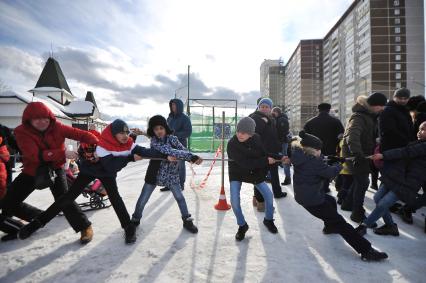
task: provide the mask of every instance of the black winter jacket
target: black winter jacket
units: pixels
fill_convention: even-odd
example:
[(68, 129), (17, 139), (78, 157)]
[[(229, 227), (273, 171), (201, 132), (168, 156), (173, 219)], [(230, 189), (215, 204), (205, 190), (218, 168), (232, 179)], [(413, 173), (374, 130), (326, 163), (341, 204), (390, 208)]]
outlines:
[(336, 118), (330, 115), (326, 112), (320, 112), (317, 116), (312, 118), (305, 123), (304, 130), (308, 133), (314, 135), (321, 139), (323, 143), (322, 154), (327, 155), (335, 155), (336, 153), (337, 146), (339, 142), (338, 136), (344, 132), (344, 128), (341, 122)]
[(414, 132), (414, 128), (413, 124), (412, 119), (406, 106), (400, 105), (393, 101), (389, 101), (387, 105), (384, 110), (379, 117), (379, 128), (381, 148), (381, 152), (388, 150), (405, 146), (410, 142), (416, 139)]
[(263, 182), (266, 178), (268, 162), (267, 155), (260, 138), (259, 135), (255, 134), (245, 142), (239, 142), (235, 134), (228, 142), (227, 147), (227, 153), (230, 160), (228, 163), (228, 172), (230, 181), (237, 181), (255, 184)]
[(248, 116), (255, 120), (256, 126), (255, 131), (260, 137), (264, 147), (268, 154), (276, 154), (282, 151), (282, 147), (278, 138), (277, 130), (276, 126), (276, 122), (274, 118), (266, 115), (260, 111), (256, 111)]
[(294, 167), (293, 184), (296, 202), (305, 207), (319, 205), (323, 203), (325, 199), (325, 192), (323, 188), (324, 181), (334, 178), (338, 175), (342, 168), (341, 164), (337, 164), (334, 166), (330, 166), (324, 163), (323, 159), (315, 157), (314, 156), (305, 154), (303, 150), (300, 146), (294, 146), (294, 142), (292, 145), (292, 154), (291, 161)]
[(280, 142), (281, 143), (287, 143), (288, 141), (289, 127), (289, 123), (288, 116), (284, 113), (277, 117), (276, 116), (277, 135)]
[(381, 179), (384, 184), (397, 195), (399, 199), (409, 204), (414, 204), (418, 192), (421, 187), (426, 181), (426, 141), (415, 141), (404, 147), (390, 150), (383, 152), (384, 165), (381, 171)]

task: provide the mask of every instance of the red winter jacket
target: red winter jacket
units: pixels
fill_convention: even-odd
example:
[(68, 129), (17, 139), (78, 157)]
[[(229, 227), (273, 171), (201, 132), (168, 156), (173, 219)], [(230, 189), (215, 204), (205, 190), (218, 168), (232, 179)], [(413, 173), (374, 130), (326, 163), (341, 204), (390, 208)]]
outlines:
[[(3, 198), (6, 194), (7, 173), (5, 163), (9, 161), (10, 155), (6, 146), (7, 145), (2, 145), (4, 146), (0, 146), (0, 199), (4, 199)], [(3, 139), (4, 138), (0, 137), (0, 144), (2, 143)]]
[[(92, 134), (86, 131), (80, 130), (63, 124), (57, 120), (49, 108), (40, 102), (33, 102), (28, 104), (24, 111), (22, 119), (22, 124), (15, 129), (16, 140), (23, 156), (23, 173), (34, 176), (40, 163), (39, 154), (41, 150), (43, 160), (51, 163), (54, 169), (60, 168), (65, 162), (65, 147), (64, 142), (66, 138), (90, 144), (97, 143), (98, 139)], [(38, 118), (49, 118), (51, 122), (47, 130), (42, 133), (31, 126), (30, 121)]]

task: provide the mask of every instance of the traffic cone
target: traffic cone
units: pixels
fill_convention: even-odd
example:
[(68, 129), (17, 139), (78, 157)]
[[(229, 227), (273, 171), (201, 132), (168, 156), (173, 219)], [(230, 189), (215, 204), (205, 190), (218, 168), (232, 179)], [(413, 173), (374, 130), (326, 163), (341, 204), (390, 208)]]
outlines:
[(220, 195), (218, 203), (214, 206), (216, 210), (228, 210), (232, 207), (227, 202), (225, 193), (224, 188), (222, 185)]

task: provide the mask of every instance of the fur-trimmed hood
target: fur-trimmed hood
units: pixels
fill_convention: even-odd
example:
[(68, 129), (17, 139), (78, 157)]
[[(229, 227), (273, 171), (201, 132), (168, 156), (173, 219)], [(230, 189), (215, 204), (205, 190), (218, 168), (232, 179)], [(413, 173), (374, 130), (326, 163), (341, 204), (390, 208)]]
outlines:
[(363, 95), (359, 96), (358, 96), (356, 100), (356, 104), (352, 107), (352, 112), (360, 112), (373, 113), (370, 106), (367, 101), (368, 97)]

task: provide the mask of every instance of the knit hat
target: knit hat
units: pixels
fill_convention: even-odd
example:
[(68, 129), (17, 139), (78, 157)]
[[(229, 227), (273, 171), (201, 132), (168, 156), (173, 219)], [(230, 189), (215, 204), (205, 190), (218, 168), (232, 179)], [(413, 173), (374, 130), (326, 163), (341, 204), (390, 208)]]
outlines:
[(420, 112), (424, 112), (422, 113), (426, 112), (426, 102), (424, 101), (420, 103), (417, 105), (416, 111), (420, 113)]
[(410, 90), (406, 88), (400, 88), (396, 90), (395, 91), (393, 96), (395, 97), (404, 98), (409, 98), (410, 96)]
[(259, 103), (258, 104), (258, 108), (263, 104), (264, 104), (268, 105), (272, 110), (273, 105), (273, 101), (271, 99), (266, 97), (267, 98), (264, 98), (260, 99)]
[(331, 108), (331, 104), (327, 103), (322, 103), (317, 106), (318, 110), (322, 112), (323, 111), (329, 112)]
[(282, 115), (282, 109), (279, 107), (274, 107), (273, 109), (272, 107), (272, 112), (276, 112), (278, 115)]
[(425, 101), (425, 97), (422, 95), (418, 95), (410, 97), (406, 105), (406, 106), (410, 111), (414, 111), (420, 103)]
[(237, 132), (245, 133), (251, 135), (253, 135), (255, 132), (256, 123), (255, 122), (252, 118), (248, 117), (244, 117), (238, 122), (237, 127)]
[(385, 106), (387, 102), (387, 98), (384, 94), (377, 92), (373, 92), (367, 99), (367, 103), (371, 106)]
[(313, 148), (319, 150), (321, 150), (323, 144), (321, 140), (317, 137), (313, 135), (307, 133), (303, 130), (299, 132), (299, 136), (302, 140), (301, 141), (301, 145), (304, 146)]
[(155, 136), (154, 131), (154, 127), (157, 126), (161, 126), (165, 128), (166, 130), (166, 134), (168, 135), (172, 133), (172, 131), (169, 127), (166, 120), (163, 116), (159, 115), (154, 115), (156, 116), (151, 117), (148, 123), (148, 126), (147, 133), (149, 137), (153, 137)]
[(111, 124), (111, 131), (112, 135), (115, 135), (122, 132), (130, 133), (128, 125), (124, 121), (120, 119), (115, 119)]

